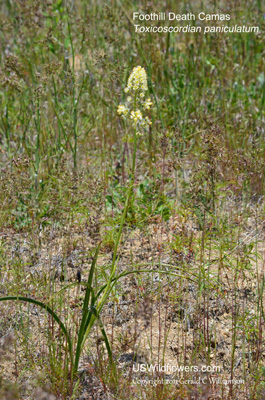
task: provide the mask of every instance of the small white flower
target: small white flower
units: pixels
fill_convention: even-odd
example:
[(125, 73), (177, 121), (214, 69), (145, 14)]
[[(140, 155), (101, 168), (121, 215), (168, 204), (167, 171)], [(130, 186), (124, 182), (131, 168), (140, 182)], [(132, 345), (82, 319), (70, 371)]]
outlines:
[(125, 116), (127, 115), (129, 111), (128, 108), (123, 105), (119, 105), (117, 111), (117, 112), (119, 115), (123, 115)]
[(145, 109), (149, 110), (151, 105), (152, 105), (151, 99), (149, 97), (144, 104), (145, 105), (143, 105)]

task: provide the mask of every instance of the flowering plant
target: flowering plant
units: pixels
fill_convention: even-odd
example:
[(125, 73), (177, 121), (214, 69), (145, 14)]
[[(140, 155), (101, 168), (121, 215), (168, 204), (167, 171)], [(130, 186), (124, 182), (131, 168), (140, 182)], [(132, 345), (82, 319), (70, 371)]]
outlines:
[(144, 112), (150, 109), (152, 103), (150, 98), (145, 99), (145, 95), (148, 89), (147, 84), (147, 77), (145, 69), (140, 66), (135, 67), (129, 77), (127, 85), (124, 91), (128, 94), (126, 101), (126, 105), (122, 104), (118, 106), (117, 113), (125, 119), (129, 116), (136, 133), (138, 135), (142, 134), (142, 131), (152, 124), (148, 116), (144, 116)]

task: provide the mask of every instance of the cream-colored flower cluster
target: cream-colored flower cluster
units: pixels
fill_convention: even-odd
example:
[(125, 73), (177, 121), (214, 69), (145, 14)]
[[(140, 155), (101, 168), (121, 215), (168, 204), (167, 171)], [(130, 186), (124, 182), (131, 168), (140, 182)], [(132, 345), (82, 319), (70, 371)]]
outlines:
[(144, 97), (144, 92), (148, 90), (147, 83), (147, 78), (145, 69), (140, 66), (134, 68), (128, 80), (127, 86), (125, 89), (125, 93), (127, 93), (133, 90), (134, 92), (139, 91), (141, 92), (139, 96)]
[(121, 115), (127, 116), (128, 112), (129, 112), (128, 108), (123, 105), (119, 105), (117, 111), (118, 114)]
[(147, 77), (145, 69), (140, 66), (134, 68), (128, 79), (127, 87), (125, 89), (125, 93), (128, 93), (129, 95), (126, 100), (126, 105), (119, 105), (117, 111), (118, 114), (124, 118), (130, 115), (130, 119), (134, 128), (136, 129), (136, 132), (139, 136), (145, 128), (152, 124), (149, 118), (143, 116), (143, 111), (149, 110), (152, 104), (150, 97), (145, 101), (145, 93), (148, 89), (147, 84)]

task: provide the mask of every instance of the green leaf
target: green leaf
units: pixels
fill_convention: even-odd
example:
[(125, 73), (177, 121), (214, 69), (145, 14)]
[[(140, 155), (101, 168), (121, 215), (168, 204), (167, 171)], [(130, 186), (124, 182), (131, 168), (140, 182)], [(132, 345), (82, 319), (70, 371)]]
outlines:
[(9, 301), (13, 300), (17, 301), (21, 301), (34, 304), (37, 305), (46, 310), (59, 325), (66, 337), (69, 349), (70, 357), (71, 357), (71, 361), (73, 361), (72, 346), (72, 342), (69, 334), (65, 326), (61, 320), (57, 315), (49, 306), (44, 303), (34, 299), (20, 296), (8, 296), (6, 297), (2, 297), (1, 296), (0, 301)]

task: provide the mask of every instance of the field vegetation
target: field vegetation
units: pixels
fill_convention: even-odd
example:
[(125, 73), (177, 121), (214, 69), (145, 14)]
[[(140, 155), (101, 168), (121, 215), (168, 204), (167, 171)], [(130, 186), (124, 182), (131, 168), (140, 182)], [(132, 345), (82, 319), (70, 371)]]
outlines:
[[(261, 0), (190, 1), (64, 0), (0, 0), (0, 345), (0, 398), (4, 400), (26, 399), (31, 400), (136, 399), (161, 400), (214, 399), (265, 399), (265, 368), (264, 316), (265, 209), (264, 205), (265, 159), (264, 103), (265, 99), (264, 51), (264, 4)], [(135, 33), (133, 13), (171, 12), (177, 13), (231, 14), (231, 21), (177, 21), (177, 25), (215, 26), (219, 24), (259, 26), (259, 33)], [(144, 98), (148, 105), (142, 105), (140, 98), (133, 98), (133, 110), (143, 107), (145, 122), (141, 126), (139, 113), (130, 118), (119, 105), (127, 107), (129, 93), (124, 92), (133, 69), (139, 65), (145, 70), (147, 82)], [(181, 372), (165, 369), (167, 365), (185, 369)], [(165, 367), (153, 371), (145, 367), (157, 365)]]

